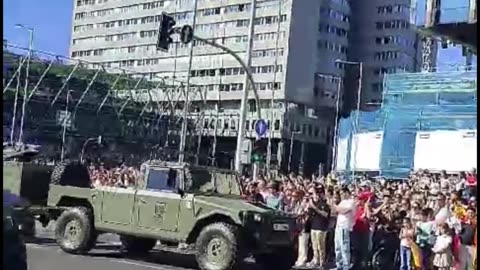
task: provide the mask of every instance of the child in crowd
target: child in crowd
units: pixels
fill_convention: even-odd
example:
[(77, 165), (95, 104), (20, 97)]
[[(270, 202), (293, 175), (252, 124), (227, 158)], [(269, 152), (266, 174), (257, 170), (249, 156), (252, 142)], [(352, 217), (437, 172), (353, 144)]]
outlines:
[(435, 245), (433, 246), (432, 250), (434, 254), (433, 265), (439, 270), (450, 270), (453, 266), (452, 244), (453, 242), (452, 236), (450, 234), (451, 231), (448, 224), (444, 224), (440, 225), (440, 235), (436, 239)]
[(411, 247), (413, 240), (414, 234), (414, 230), (410, 219), (409, 218), (405, 218), (403, 222), (403, 226), (401, 230), (400, 231), (400, 257), (401, 263), (400, 270), (411, 270), (412, 268), (411, 262), (412, 260), (412, 254)]

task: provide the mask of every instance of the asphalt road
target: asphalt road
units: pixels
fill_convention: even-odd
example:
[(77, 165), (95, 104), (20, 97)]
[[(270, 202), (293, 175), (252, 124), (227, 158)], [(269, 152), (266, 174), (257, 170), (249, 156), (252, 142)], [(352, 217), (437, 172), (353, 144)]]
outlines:
[(153, 251), (148, 257), (136, 259), (127, 258), (117, 250), (118, 246), (101, 245), (94, 250), (87, 256), (73, 255), (68, 254), (62, 251), (53, 243), (46, 241), (43, 243), (37, 244), (27, 244), (28, 265), (30, 270), (126, 270), (150, 270), (154, 269), (163, 270), (173, 270), (196, 269), (193, 259), (187, 258), (182, 258), (176, 257), (171, 254), (166, 254), (159, 251)]
[[(45, 230), (37, 223), (37, 237), (33, 240), (27, 241), (27, 254), (29, 270), (134, 270), (189, 270), (198, 269), (195, 260), (193, 256), (175, 253), (156, 249), (150, 252), (147, 256), (136, 258), (129, 257), (120, 250), (120, 246), (119, 237), (114, 234), (104, 234), (99, 237), (97, 245), (88, 255), (73, 255), (63, 252), (54, 241), (53, 236), (53, 228), (54, 224), (52, 223)], [(255, 265), (253, 261), (246, 261), (244, 270), (262, 270), (259, 266)]]
[[(118, 236), (113, 234), (104, 234), (99, 237), (97, 245), (89, 254), (84, 256), (78, 255), (73, 255), (63, 252), (58, 246), (53, 239), (53, 224), (44, 229), (37, 223), (37, 237), (33, 240), (27, 241), (27, 254), (29, 270), (129, 270), (156, 270), (189, 270), (198, 269), (193, 256), (186, 255), (157, 250), (153, 250), (148, 256), (133, 259), (120, 251), (120, 244)], [(260, 268), (248, 262), (245, 269), (252, 270), (261, 270)]]

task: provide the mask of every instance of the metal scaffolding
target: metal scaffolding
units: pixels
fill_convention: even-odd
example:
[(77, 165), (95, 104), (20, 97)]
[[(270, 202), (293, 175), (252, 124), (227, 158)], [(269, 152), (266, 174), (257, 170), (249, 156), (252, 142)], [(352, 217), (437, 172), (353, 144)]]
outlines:
[[(358, 127), (361, 134), (376, 132), (381, 132), (382, 137), (378, 168), (371, 169), (382, 175), (388, 177), (406, 177), (414, 165), (415, 141), (417, 133), (421, 131), (454, 130), (476, 130), (477, 126), (477, 90), (476, 71), (469, 67), (457, 68), (451, 71), (437, 72), (407, 73), (389, 74), (384, 77), (384, 94), (381, 110), (374, 112), (362, 112), (360, 116), (360, 123)], [(353, 120), (349, 118), (341, 120), (340, 127), (340, 138), (346, 141), (346, 148), (339, 151), (350, 152), (358, 148), (356, 144), (359, 140), (352, 139), (353, 129)], [(359, 169), (356, 162), (363, 158), (354, 157), (339, 163), (346, 164), (344, 168), (336, 168), (349, 173)], [(338, 153), (342, 157), (348, 157), (345, 153)]]
[[(202, 107), (205, 103), (205, 94), (198, 86), (192, 85), (187, 90), (182, 80), (136, 73), (122, 68), (114, 68), (95, 63), (64, 57), (41, 51), (31, 51), (31, 61), (26, 61), (30, 51), (25, 48), (11, 44), (4, 44), (3, 58), (4, 62), (4, 134), (9, 134), (9, 138), (3, 138), (12, 142), (32, 142), (37, 139), (46, 140), (58, 145), (68, 144), (67, 156), (75, 156), (81, 143), (72, 141), (84, 141), (91, 137), (101, 136), (112, 145), (141, 145), (145, 149), (170, 149), (172, 159), (178, 155), (179, 130), (184, 120), (185, 96), (189, 95), (189, 111), (186, 117), (189, 141), (187, 147), (194, 147), (193, 138), (201, 128), (204, 116)], [(193, 153), (188, 159), (195, 159)], [(26, 109), (20, 109), (22, 103)], [(194, 101), (196, 106), (190, 106)]]

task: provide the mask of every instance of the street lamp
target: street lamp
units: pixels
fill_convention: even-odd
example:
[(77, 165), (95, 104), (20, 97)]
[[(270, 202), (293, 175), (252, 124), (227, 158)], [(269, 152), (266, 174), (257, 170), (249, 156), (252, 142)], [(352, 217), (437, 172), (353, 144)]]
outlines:
[[(363, 80), (362, 82), (363, 74), (363, 62), (359, 62), (347, 61), (339, 59), (335, 60), (335, 63), (340, 63), (348, 65), (358, 65), (359, 67), (359, 78), (358, 82), (357, 101), (357, 105), (356, 110), (357, 110), (354, 121), (355, 132), (357, 133), (358, 132), (359, 120), (361, 101), (361, 96), (362, 86)], [(358, 149), (358, 145), (355, 149), (354, 157), (356, 160), (356, 153)], [(352, 175), (355, 180), (355, 171), (353, 171)], [(350, 151), (348, 151), (347, 154), (350, 155)], [(349, 161), (349, 159), (346, 160)]]
[(16, 24), (15, 27), (21, 29), (23, 29), (29, 31), (29, 40), (27, 62), (25, 81), (24, 91), (24, 95), (22, 105), (22, 116), (20, 124), (20, 129), (19, 134), (18, 143), (22, 143), (23, 139), (23, 129), (25, 116), (28, 86), (29, 76), (29, 70), (33, 45), (33, 39), (34, 29), (21, 24)]
[(288, 166), (288, 173), (292, 172), (291, 171), (291, 165), (293, 153), (293, 151), (294, 139), (295, 135), (303, 134), (302, 133), (301, 131), (293, 131), (291, 132), (290, 145), (289, 157)]
[(341, 90), (342, 84), (342, 77), (335, 75), (331, 75), (315, 74), (319, 77), (324, 77), (335, 78), (337, 81), (337, 91), (336, 100), (334, 130), (333, 141), (332, 139), (333, 144), (331, 156), (332, 158), (331, 166), (330, 170), (333, 171), (336, 169), (337, 162), (338, 140), (338, 127), (340, 115), (340, 100), (342, 92)]

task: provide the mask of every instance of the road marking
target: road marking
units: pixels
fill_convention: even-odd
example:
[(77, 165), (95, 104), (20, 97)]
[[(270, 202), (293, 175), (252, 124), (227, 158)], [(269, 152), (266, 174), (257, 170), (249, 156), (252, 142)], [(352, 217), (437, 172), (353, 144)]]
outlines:
[(119, 259), (121, 260), (111, 260), (109, 261), (116, 262), (131, 265), (136, 266), (149, 268), (154, 269), (165, 270), (170, 269), (174, 269), (167, 266), (158, 266), (149, 264), (145, 264), (136, 262), (133, 262), (125, 260)]
[(42, 246), (38, 244), (28, 243), (25, 245), (30, 248), (41, 249), (47, 248), (44, 246)]

